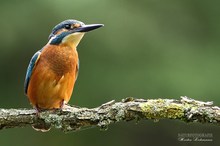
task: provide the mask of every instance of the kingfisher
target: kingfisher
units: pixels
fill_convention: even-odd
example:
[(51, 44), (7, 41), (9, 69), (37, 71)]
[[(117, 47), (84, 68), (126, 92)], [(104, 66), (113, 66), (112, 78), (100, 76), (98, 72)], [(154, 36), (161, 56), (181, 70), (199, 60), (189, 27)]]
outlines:
[(40, 50), (35, 53), (31, 59), (28, 67), (25, 79), (24, 88), (26, 94), (31, 104), (37, 111), (51, 109), (59, 109), (63, 107), (67, 104), (71, 97), (73, 91), (74, 85), (77, 79), (79, 68), (79, 61), (77, 49), (76, 49), (81, 40), (86, 32), (88, 32), (104, 26), (103, 24), (92, 24), (86, 25), (82, 22), (77, 20), (69, 19), (71, 20), (66, 20), (60, 23), (53, 28), (51, 33), (49, 36), (49, 40), (47, 44)]

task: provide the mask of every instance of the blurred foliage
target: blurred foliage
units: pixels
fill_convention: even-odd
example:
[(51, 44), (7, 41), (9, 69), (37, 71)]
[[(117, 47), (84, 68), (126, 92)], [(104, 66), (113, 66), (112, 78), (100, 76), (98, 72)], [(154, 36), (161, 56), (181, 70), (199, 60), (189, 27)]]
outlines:
[[(220, 102), (220, 78), (219, 80), (220, 69), (219, 65), (220, 59), (220, 40), (220, 17), (219, 1), (191, 0), (180, 1), (178, 0), (169, 0), (165, 1), (155, 0), (72, 0), (49, 0), (29, 1), (0, 1), (1, 32), (0, 39), (0, 63), (1, 73), (0, 83), (1, 97), (0, 108), (11, 108), (30, 107), (29, 103), (23, 92), (23, 84), (27, 66), (32, 55), (46, 44), (48, 36), (52, 28), (58, 23), (66, 19), (75, 19), (80, 20), (86, 23), (104, 23), (105, 27), (87, 34), (78, 47), (80, 62), (80, 71), (79, 75), (70, 104), (88, 107), (94, 107), (113, 99), (119, 100), (128, 96), (143, 98), (178, 98), (182, 95), (186, 95), (199, 100), (212, 101), (218, 106)], [(100, 132), (97, 128), (69, 134), (64, 134), (56, 130), (52, 130), (47, 133), (42, 133), (36, 132), (30, 128), (16, 129), (12, 129), (0, 131), (0, 144), (5, 146), (10, 145), (51, 145), (55, 146), (62, 145), (68, 146), (69, 145), (125, 145), (129, 146), (138, 145), (181, 145), (186, 143), (177, 141), (177, 137), (178, 133), (213, 133), (215, 141), (210, 144), (215, 145), (220, 142), (216, 135), (219, 135), (219, 127), (207, 125), (193, 124), (188, 125), (177, 121), (163, 120), (158, 123), (150, 121), (143, 121), (136, 125), (133, 122), (129, 123), (121, 123), (111, 126), (107, 132)], [(192, 145), (207, 145), (211, 143), (192, 143)]]

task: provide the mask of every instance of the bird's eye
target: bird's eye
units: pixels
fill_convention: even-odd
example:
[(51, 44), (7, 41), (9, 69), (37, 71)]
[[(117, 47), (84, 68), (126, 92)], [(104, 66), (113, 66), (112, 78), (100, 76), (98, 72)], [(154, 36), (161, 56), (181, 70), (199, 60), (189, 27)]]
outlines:
[(65, 27), (67, 29), (71, 29), (71, 25), (70, 24), (66, 24)]

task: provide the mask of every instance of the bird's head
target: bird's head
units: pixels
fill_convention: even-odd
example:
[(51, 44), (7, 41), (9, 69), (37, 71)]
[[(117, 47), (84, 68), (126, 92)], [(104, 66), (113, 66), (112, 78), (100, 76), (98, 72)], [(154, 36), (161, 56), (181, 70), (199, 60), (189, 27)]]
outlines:
[(82, 22), (76, 20), (72, 20), (72, 19), (70, 20), (66, 20), (60, 23), (54, 27), (50, 35), (49, 36), (49, 44), (56, 45), (63, 44), (68, 44), (73, 45), (76, 47), (79, 43), (85, 33), (90, 31), (101, 27), (105, 25), (101, 24), (94, 24), (86, 25)]

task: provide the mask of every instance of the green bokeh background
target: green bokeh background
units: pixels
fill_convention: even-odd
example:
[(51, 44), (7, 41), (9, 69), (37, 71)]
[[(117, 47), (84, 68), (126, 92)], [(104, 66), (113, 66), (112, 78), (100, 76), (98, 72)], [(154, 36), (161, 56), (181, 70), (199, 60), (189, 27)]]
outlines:
[[(118, 100), (130, 96), (141, 98), (178, 98), (183, 95), (206, 101), (214, 101), (214, 105), (220, 105), (220, 81), (219, 77), (220, 73), (220, 17), (219, 1), (191, 0), (168, 0), (164, 1), (160, 0), (50, 0), (28, 1), (0, 1), (0, 27), (1, 31), (0, 40), (0, 87), (1, 95), (0, 108), (32, 108), (23, 92), (23, 84), (27, 66), (32, 55), (46, 44), (51, 30), (56, 24), (66, 19), (76, 19), (88, 23), (104, 23), (105, 27), (86, 34), (78, 48), (80, 60), (80, 73), (70, 103), (75, 105), (87, 107), (96, 107), (103, 103), (114, 99)], [(148, 121), (141, 121), (137, 124), (133, 122), (112, 124), (107, 131), (103, 132), (96, 128), (66, 134), (54, 129), (47, 133), (36, 132), (31, 127), (0, 130), (0, 146), (30, 146), (49, 145), (58, 146), (62, 145), (69, 146), (106, 145), (104, 146), (121, 145), (131, 146), (142, 145), (214, 145), (220, 145), (220, 132), (219, 127), (211, 125), (193, 124), (186, 124), (182, 122), (173, 120), (162, 120), (156, 123), (148, 119)], [(177, 140), (178, 133), (213, 133), (213, 142), (181, 142)]]

